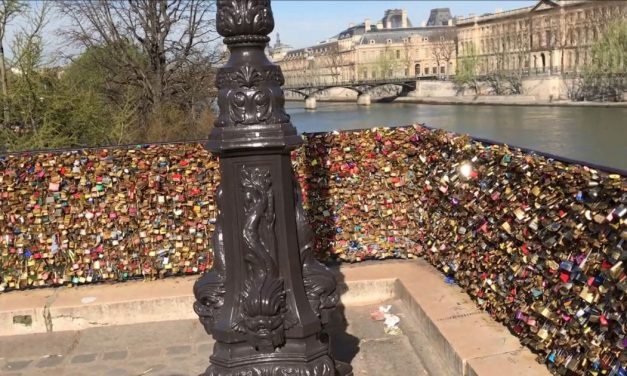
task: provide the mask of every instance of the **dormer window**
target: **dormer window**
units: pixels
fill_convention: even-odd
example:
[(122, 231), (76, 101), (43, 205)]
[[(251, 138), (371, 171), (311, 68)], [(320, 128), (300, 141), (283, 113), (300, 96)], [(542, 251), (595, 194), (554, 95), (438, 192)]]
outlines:
[(408, 43), (408, 38), (403, 38), (403, 43)]
[(371, 44), (375, 44), (375, 40), (372, 40), (371, 38), (370, 43)]
[(392, 43), (392, 39), (387, 39), (387, 42), (386, 40), (387, 44), (391, 44)]

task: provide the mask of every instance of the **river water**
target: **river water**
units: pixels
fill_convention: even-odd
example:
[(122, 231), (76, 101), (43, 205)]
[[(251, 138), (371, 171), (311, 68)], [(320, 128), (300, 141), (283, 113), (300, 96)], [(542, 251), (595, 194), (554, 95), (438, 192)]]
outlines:
[(318, 109), (314, 111), (304, 110), (304, 102), (288, 102), (286, 106), (294, 124), (300, 132), (311, 132), (354, 129), (388, 126), (399, 126), (417, 123), (424, 123), (428, 126), (492, 140), (559, 156), (614, 168), (627, 170), (627, 108), (522, 106), (480, 105), (436, 105), (401, 103), (376, 103), (369, 107), (361, 107), (353, 103), (318, 103)]

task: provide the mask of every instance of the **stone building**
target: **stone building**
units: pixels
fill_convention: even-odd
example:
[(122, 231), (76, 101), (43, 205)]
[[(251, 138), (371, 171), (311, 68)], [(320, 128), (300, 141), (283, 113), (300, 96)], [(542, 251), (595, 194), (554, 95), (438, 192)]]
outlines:
[(405, 77), (428, 78), (440, 78), (455, 74), (456, 65), (461, 57), (477, 56), (477, 73), (483, 75), (493, 72), (517, 71), (522, 74), (563, 73), (578, 72), (590, 59), (590, 48), (602, 35), (605, 27), (613, 20), (627, 15), (627, 1), (597, 0), (539, 0), (535, 5), (523, 8), (480, 15), (452, 18), (449, 8), (440, 8), (431, 10), (428, 22), (419, 27), (414, 27), (405, 10), (395, 9), (386, 10), (383, 18), (375, 23), (368, 19), (357, 25), (353, 24), (335, 36), (314, 46), (288, 51), (281, 43), (268, 51), (271, 58), (281, 66), (286, 78), (287, 85), (317, 85)]
[(351, 23), (348, 28), (333, 37), (314, 46), (289, 51), (285, 53), (272, 47), (269, 52), (270, 57), (281, 66), (288, 85), (317, 85), (403, 77), (440, 76), (451, 74), (455, 71), (455, 29), (448, 9), (436, 9), (426, 26), (414, 27), (405, 10), (397, 9), (386, 10), (383, 18), (374, 24), (369, 18), (357, 25)]
[(494, 72), (518, 70), (526, 74), (545, 73), (559, 73), (578, 72), (590, 59), (590, 48), (601, 36), (605, 28), (611, 20), (625, 16), (627, 5), (626, 1), (582, 0), (541, 0), (533, 6), (507, 11), (474, 16), (456, 18), (459, 57), (478, 56), (478, 74), (486, 74)]

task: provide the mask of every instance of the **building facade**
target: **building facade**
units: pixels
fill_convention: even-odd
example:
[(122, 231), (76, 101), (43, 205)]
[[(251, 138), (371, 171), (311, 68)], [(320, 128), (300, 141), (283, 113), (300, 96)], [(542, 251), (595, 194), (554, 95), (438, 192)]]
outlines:
[(422, 27), (414, 27), (405, 10), (392, 9), (386, 11), (383, 18), (374, 24), (369, 18), (359, 25), (352, 25), (335, 36), (314, 46), (285, 52), (275, 44), (269, 51), (270, 57), (281, 66), (287, 85), (323, 85), (347, 83), (368, 80), (422, 76), (441, 76), (451, 74), (455, 71), (456, 50), (454, 25), (448, 9), (433, 9), (429, 22)]
[(627, 14), (627, 1), (597, 0), (539, 0), (534, 6), (480, 15), (453, 18), (448, 8), (431, 9), (428, 23), (414, 27), (405, 10), (395, 9), (387, 10), (381, 20), (373, 23), (369, 18), (357, 25), (353, 24), (335, 36), (314, 46), (292, 50), (279, 41), (268, 50), (268, 54), (282, 69), (288, 85), (325, 85), (403, 77), (440, 78), (454, 75), (460, 59), (472, 57), (477, 59), (477, 74), (482, 75), (504, 71), (517, 71), (524, 74), (550, 74), (578, 72), (590, 61), (590, 48), (602, 36), (605, 28), (610, 22)]
[(627, 1), (583, 0), (564, 0), (560, 1), (542, 0), (533, 6), (478, 16), (471, 16), (456, 19), (458, 54), (459, 58), (476, 56), (478, 60), (478, 74), (487, 74), (500, 71), (522, 71), (529, 74), (542, 73), (560, 73), (579, 72), (590, 60), (591, 56), (590, 51), (591, 47), (603, 34), (605, 28), (611, 21), (625, 16), (627, 8)]

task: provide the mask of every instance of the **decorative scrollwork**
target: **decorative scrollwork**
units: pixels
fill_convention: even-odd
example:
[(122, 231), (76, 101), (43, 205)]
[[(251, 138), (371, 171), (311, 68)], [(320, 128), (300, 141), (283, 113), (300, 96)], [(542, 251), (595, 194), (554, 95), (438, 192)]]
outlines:
[(294, 189), (296, 209), (297, 233), (301, 259), (305, 290), (312, 310), (317, 314), (323, 325), (327, 324), (330, 318), (330, 314), (336, 307), (339, 301), (339, 295), (336, 288), (337, 283), (334, 274), (324, 265), (314, 258), (313, 251), (313, 233), (305, 215), (302, 202), (302, 195), (299, 184), (294, 179)]
[(232, 87), (239, 88), (246, 88), (250, 89), (254, 88), (258, 88), (262, 86), (262, 84), (269, 85), (283, 85), (285, 81), (280, 67), (275, 65), (268, 66), (262, 68), (246, 65), (234, 70), (226, 69), (224, 68), (219, 70), (216, 79), (216, 85), (219, 89)]
[(217, 21), (217, 30), (219, 34), (227, 38), (231, 38), (241, 36), (265, 36), (271, 33), (274, 28), (274, 21), (269, 0), (218, 0)]
[(221, 69), (217, 76), (216, 83), (221, 93), (218, 99), (218, 104), (220, 108), (220, 115), (216, 122), (216, 127), (236, 126), (240, 125), (277, 124), (289, 123), (290, 119), (284, 108), (284, 97), (280, 86), (285, 82), (279, 66), (273, 66), (257, 67), (246, 65), (234, 70)]
[(284, 281), (280, 277), (276, 261), (275, 216), (271, 174), (268, 168), (242, 166), (240, 173), (241, 185), (244, 195), (244, 211), (245, 221), (242, 232), (245, 248), (244, 258), (246, 265), (246, 276), (241, 298), (242, 308), (240, 320), (236, 324), (235, 329), (246, 334), (247, 341), (259, 351), (264, 352), (271, 352), (285, 343), (285, 326), (286, 306), (284, 286)]
[(212, 269), (196, 281), (193, 288), (196, 301), (193, 306), (194, 310), (197, 314), (207, 333), (211, 333), (215, 323), (217, 315), (224, 304), (226, 270), (222, 226), (222, 218), (221, 211), (223, 195), (221, 186), (217, 186), (216, 201), (218, 205), (218, 216), (214, 231), (212, 240), (213, 250), (213, 264)]
[(210, 366), (205, 375), (208, 376), (335, 376), (335, 365), (332, 359), (328, 356), (323, 356), (308, 364), (275, 364), (271, 362), (267, 364), (260, 364), (252, 366), (246, 366), (234, 369), (225, 369), (214, 365)]

